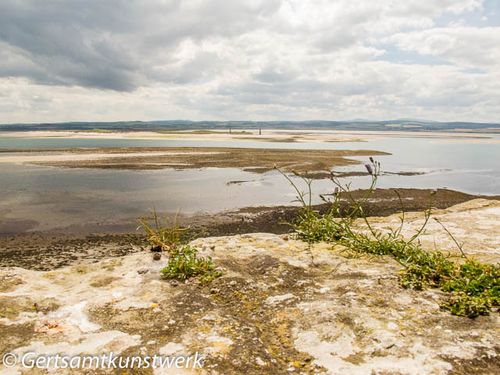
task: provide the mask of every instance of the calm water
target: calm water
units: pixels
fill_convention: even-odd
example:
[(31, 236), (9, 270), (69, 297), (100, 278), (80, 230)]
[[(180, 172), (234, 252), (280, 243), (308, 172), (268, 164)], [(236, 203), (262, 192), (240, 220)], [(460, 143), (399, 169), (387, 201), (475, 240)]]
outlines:
[[(219, 211), (248, 206), (287, 204), (294, 198), (293, 192), (281, 176), (275, 172), (256, 174), (234, 169), (211, 168), (200, 170), (119, 171), (111, 170), (64, 169), (0, 163), (0, 187), (2, 194), (0, 205), (0, 232), (9, 223), (24, 220), (26, 229), (49, 229), (90, 223), (102, 225), (130, 221), (155, 207), (159, 211), (175, 211), (179, 209), (185, 214), (203, 211)], [(500, 195), (500, 136), (493, 136), (490, 140), (460, 139), (439, 139), (381, 136), (367, 142), (323, 143), (319, 142), (297, 143), (281, 143), (249, 141), (210, 142), (210, 146), (285, 148), (350, 149), (371, 149), (389, 152), (393, 155), (378, 157), (385, 171), (398, 172), (427, 172), (417, 176), (382, 176), (379, 187), (448, 188), (476, 194)], [(208, 146), (202, 141), (145, 140), (123, 139), (0, 138), (0, 148), (18, 149), (25, 148), (118, 147), (147, 147)], [(328, 181), (315, 181), (313, 187), (318, 194), (332, 189)], [(364, 187), (368, 182), (366, 177), (349, 178), (354, 187)], [(361, 165), (348, 168), (355, 171), (364, 169)], [(247, 181), (240, 184), (227, 184), (231, 181)]]

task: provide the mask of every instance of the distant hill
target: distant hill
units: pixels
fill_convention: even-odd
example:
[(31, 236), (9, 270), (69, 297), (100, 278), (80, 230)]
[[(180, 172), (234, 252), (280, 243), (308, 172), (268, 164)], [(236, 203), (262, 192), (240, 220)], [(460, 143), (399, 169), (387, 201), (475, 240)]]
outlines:
[(0, 125), (0, 131), (68, 130), (85, 131), (95, 130), (120, 131), (155, 131), (209, 129), (253, 129), (257, 128), (268, 129), (287, 129), (342, 130), (411, 131), (452, 131), (471, 132), (475, 131), (488, 132), (500, 132), (500, 123), (450, 122), (441, 122), (406, 119), (398, 119), (396, 120), (373, 121), (365, 120), (343, 121), (222, 121), (190, 121), (186, 120), (140, 121), (100, 122), (74, 122), (27, 124), (8, 124)]

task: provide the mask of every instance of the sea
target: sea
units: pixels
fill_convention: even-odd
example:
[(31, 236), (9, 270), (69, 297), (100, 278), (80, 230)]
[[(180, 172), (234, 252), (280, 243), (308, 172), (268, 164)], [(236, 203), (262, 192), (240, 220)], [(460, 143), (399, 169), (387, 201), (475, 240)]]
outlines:
[[(89, 224), (106, 226), (121, 222), (134, 222), (137, 217), (146, 215), (154, 209), (159, 212), (179, 212), (187, 214), (224, 212), (246, 207), (294, 204), (295, 192), (278, 171), (263, 173), (246, 172), (236, 168), (171, 169), (151, 170), (69, 169), (8, 163), (0, 163), (0, 233), (10, 232), (16, 226), (21, 231), (52, 230)], [(500, 195), (500, 136), (492, 134), (468, 137), (448, 135), (422, 136), (419, 132), (389, 136), (383, 132), (373, 132), (366, 142), (273, 142), (246, 140), (212, 141), (144, 139), (76, 138), (49, 137), (45, 138), (15, 137), (0, 137), (1, 156), (9, 154), (8, 150), (35, 149), (125, 147), (221, 147), (351, 150), (362, 149), (384, 151), (391, 155), (377, 156), (385, 173), (378, 180), (378, 188), (446, 188), (472, 194)], [(319, 194), (332, 192), (332, 182), (325, 179), (313, 181), (313, 201), (319, 201)], [(345, 177), (343, 183), (351, 183), (352, 188), (368, 187), (369, 176)], [(363, 163), (367, 161), (367, 157), (355, 157), (361, 164), (334, 169), (338, 172), (364, 171)], [(416, 175), (397, 175), (400, 171)]]

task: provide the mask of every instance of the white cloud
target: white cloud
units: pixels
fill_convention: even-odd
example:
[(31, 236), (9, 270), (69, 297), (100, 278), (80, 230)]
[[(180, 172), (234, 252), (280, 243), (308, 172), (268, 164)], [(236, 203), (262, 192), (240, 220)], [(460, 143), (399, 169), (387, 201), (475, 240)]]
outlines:
[(417, 32), (403, 33), (398, 33), (388, 39), (393, 42), (400, 48), (404, 50), (417, 52), (421, 54), (431, 55), (440, 57), (451, 63), (468, 67), (498, 70), (500, 66), (500, 27), (450, 27), (446, 28), (436, 28)]
[[(0, 5), (0, 78), (0, 90), (4, 93), (0, 107), (0, 122), (190, 118), (195, 119), (325, 119), (419, 117), (447, 120), (469, 120), (498, 121), (495, 106), (500, 102), (499, 65), (500, 27), (458, 26), (469, 12), (483, 12), (481, 0), (347, 1), (305, 0), (215, 1), (103, 1), (48, 2), (42, 7), (38, 2), (5, 0)], [(406, 64), (399, 63), (397, 53), (415, 53)], [(437, 57), (447, 64), (437, 66), (425, 61), (427, 55)], [(455, 26), (436, 26), (445, 15)]]

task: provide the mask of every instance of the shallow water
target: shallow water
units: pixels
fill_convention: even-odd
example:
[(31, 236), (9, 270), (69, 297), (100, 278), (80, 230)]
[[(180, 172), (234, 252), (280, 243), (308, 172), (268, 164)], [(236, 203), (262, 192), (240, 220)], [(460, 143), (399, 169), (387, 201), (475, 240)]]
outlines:
[[(27, 229), (48, 229), (88, 223), (101, 224), (130, 220), (146, 213), (154, 207), (158, 211), (180, 211), (185, 214), (203, 211), (219, 211), (251, 206), (289, 204), (294, 198), (293, 191), (281, 175), (275, 172), (256, 174), (232, 168), (210, 168), (199, 170), (178, 170), (131, 171), (107, 170), (69, 169), (0, 163), (0, 187), (2, 194), (0, 205), (0, 224), (15, 220), (32, 220)], [(334, 142), (281, 143), (250, 141), (210, 142), (210, 146), (337, 149), (370, 149), (390, 152), (392, 155), (378, 157), (385, 171), (427, 172), (423, 175), (411, 176), (384, 176), (380, 178), (379, 187), (448, 188), (476, 194), (500, 194), (500, 137), (494, 136), (488, 142), (472, 139), (448, 139), (397, 137), (386, 137), (382, 135), (367, 142)], [(186, 146), (207, 146), (207, 142), (191, 141), (115, 139), (13, 138), (0, 138), (0, 147), (19, 148), (119, 147)], [(329, 181), (314, 181), (313, 188), (318, 194), (332, 190)], [(367, 177), (348, 178), (354, 188), (363, 187), (369, 182)], [(336, 170), (363, 170), (363, 165), (358, 165)], [(227, 184), (231, 181), (246, 181), (238, 184)]]

